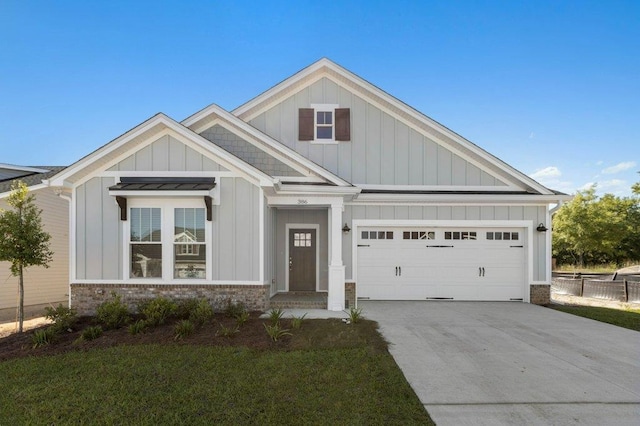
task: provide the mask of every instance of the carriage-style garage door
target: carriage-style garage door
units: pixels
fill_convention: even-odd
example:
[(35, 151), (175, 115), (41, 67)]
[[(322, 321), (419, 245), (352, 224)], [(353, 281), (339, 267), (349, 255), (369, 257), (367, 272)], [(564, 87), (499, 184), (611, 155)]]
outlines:
[(357, 294), (359, 298), (386, 300), (411, 300), (442, 299), (488, 301), (522, 300), (524, 296), (525, 264), (525, 231), (520, 228), (507, 228), (407, 227), (360, 227), (358, 231), (357, 264)]

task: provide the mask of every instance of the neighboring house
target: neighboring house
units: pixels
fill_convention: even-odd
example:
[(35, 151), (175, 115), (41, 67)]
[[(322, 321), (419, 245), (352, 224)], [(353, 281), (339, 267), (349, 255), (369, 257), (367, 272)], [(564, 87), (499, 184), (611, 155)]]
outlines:
[(208, 297), (219, 308), (227, 299), (244, 301), (253, 309), (266, 309), (281, 295), (326, 294), (325, 307), (335, 311), (355, 304), (358, 298), (414, 300), (434, 299), (548, 302), (551, 277), (551, 245), (549, 207), (569, 197), (546, 188), (455, 133), (331, 61), (322, 59), (230, 112), (213, 104), (179, 123), (162, 113), (154, 116), (52, 177), (48, 184), (66, 192), (71, 199), (71, 303), (82, 312), (91, 312), (115, 290), (131, 303), (156, 295)]
[[(63, 167), (28, 167), (0, 164), (0, 209), (11, 209), (7, 202), (13, 182), (20, 179), (27, 184), (30, 192), (35, 198), (35, 205), (42, 210), (41, 217), (44, 230), (51, 235), (50, 247), (54, 254), (49, 268), (32, 266), (25, 270), (25, 292), (24, 297), (25, 317), (42, 314), (46, 306), (56, 306), (60, 303), (67, 304), (69, 287), (69, 239), (68, 235), (69, 225), (69, 203), (54, 193), (53, 189), (41, 182), (64, 169)], [(9, 262), (0, 262), (0, 321), (16, 319), (16, 308), (18, 304), (18, 278), (11, 275)]]

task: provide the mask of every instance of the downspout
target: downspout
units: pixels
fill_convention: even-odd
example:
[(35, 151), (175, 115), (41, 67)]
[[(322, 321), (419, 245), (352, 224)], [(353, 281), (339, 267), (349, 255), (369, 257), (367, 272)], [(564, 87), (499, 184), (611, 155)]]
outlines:
[(72, 240), (73, 236), (72, 227), (72, 200), (71, 196), (67, 195), (63, 192), (63, 188), (59, 187), (52, 188), (56, 195), (61, 198), (65, 200), (69, 203), (69, 211), (68, 215), (69, 225), (68, 233), (69, 231), (68, 252), (68, 277), (69, 281), (68, 286), (68, 307), (71, 308), (71, 287), (70, 289), (72, 266)]

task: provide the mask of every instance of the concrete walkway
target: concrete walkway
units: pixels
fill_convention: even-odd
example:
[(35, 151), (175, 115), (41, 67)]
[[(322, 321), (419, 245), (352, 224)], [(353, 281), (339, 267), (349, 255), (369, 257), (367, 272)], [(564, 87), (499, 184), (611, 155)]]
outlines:
[(502, 302), (387, 302), (359, 301), (364, 316), (379, 322), (382, 333), (391, 344), (390, 351), (434, 421), (440, 425), (640, 425), (640, 333), (530, 304)]

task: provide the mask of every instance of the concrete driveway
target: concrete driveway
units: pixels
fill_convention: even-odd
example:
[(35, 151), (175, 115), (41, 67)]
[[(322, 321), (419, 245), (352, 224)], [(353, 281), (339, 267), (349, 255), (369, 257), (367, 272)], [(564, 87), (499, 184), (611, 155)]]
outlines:
[(640, 333), (530, 304), (506, 302), (390, 302), (358, 301), (365, 317), (377, 321), (384, 336), (391, 344), (390, 351), (423, 404), (438, 425), (573, 425), (640, 425)]

